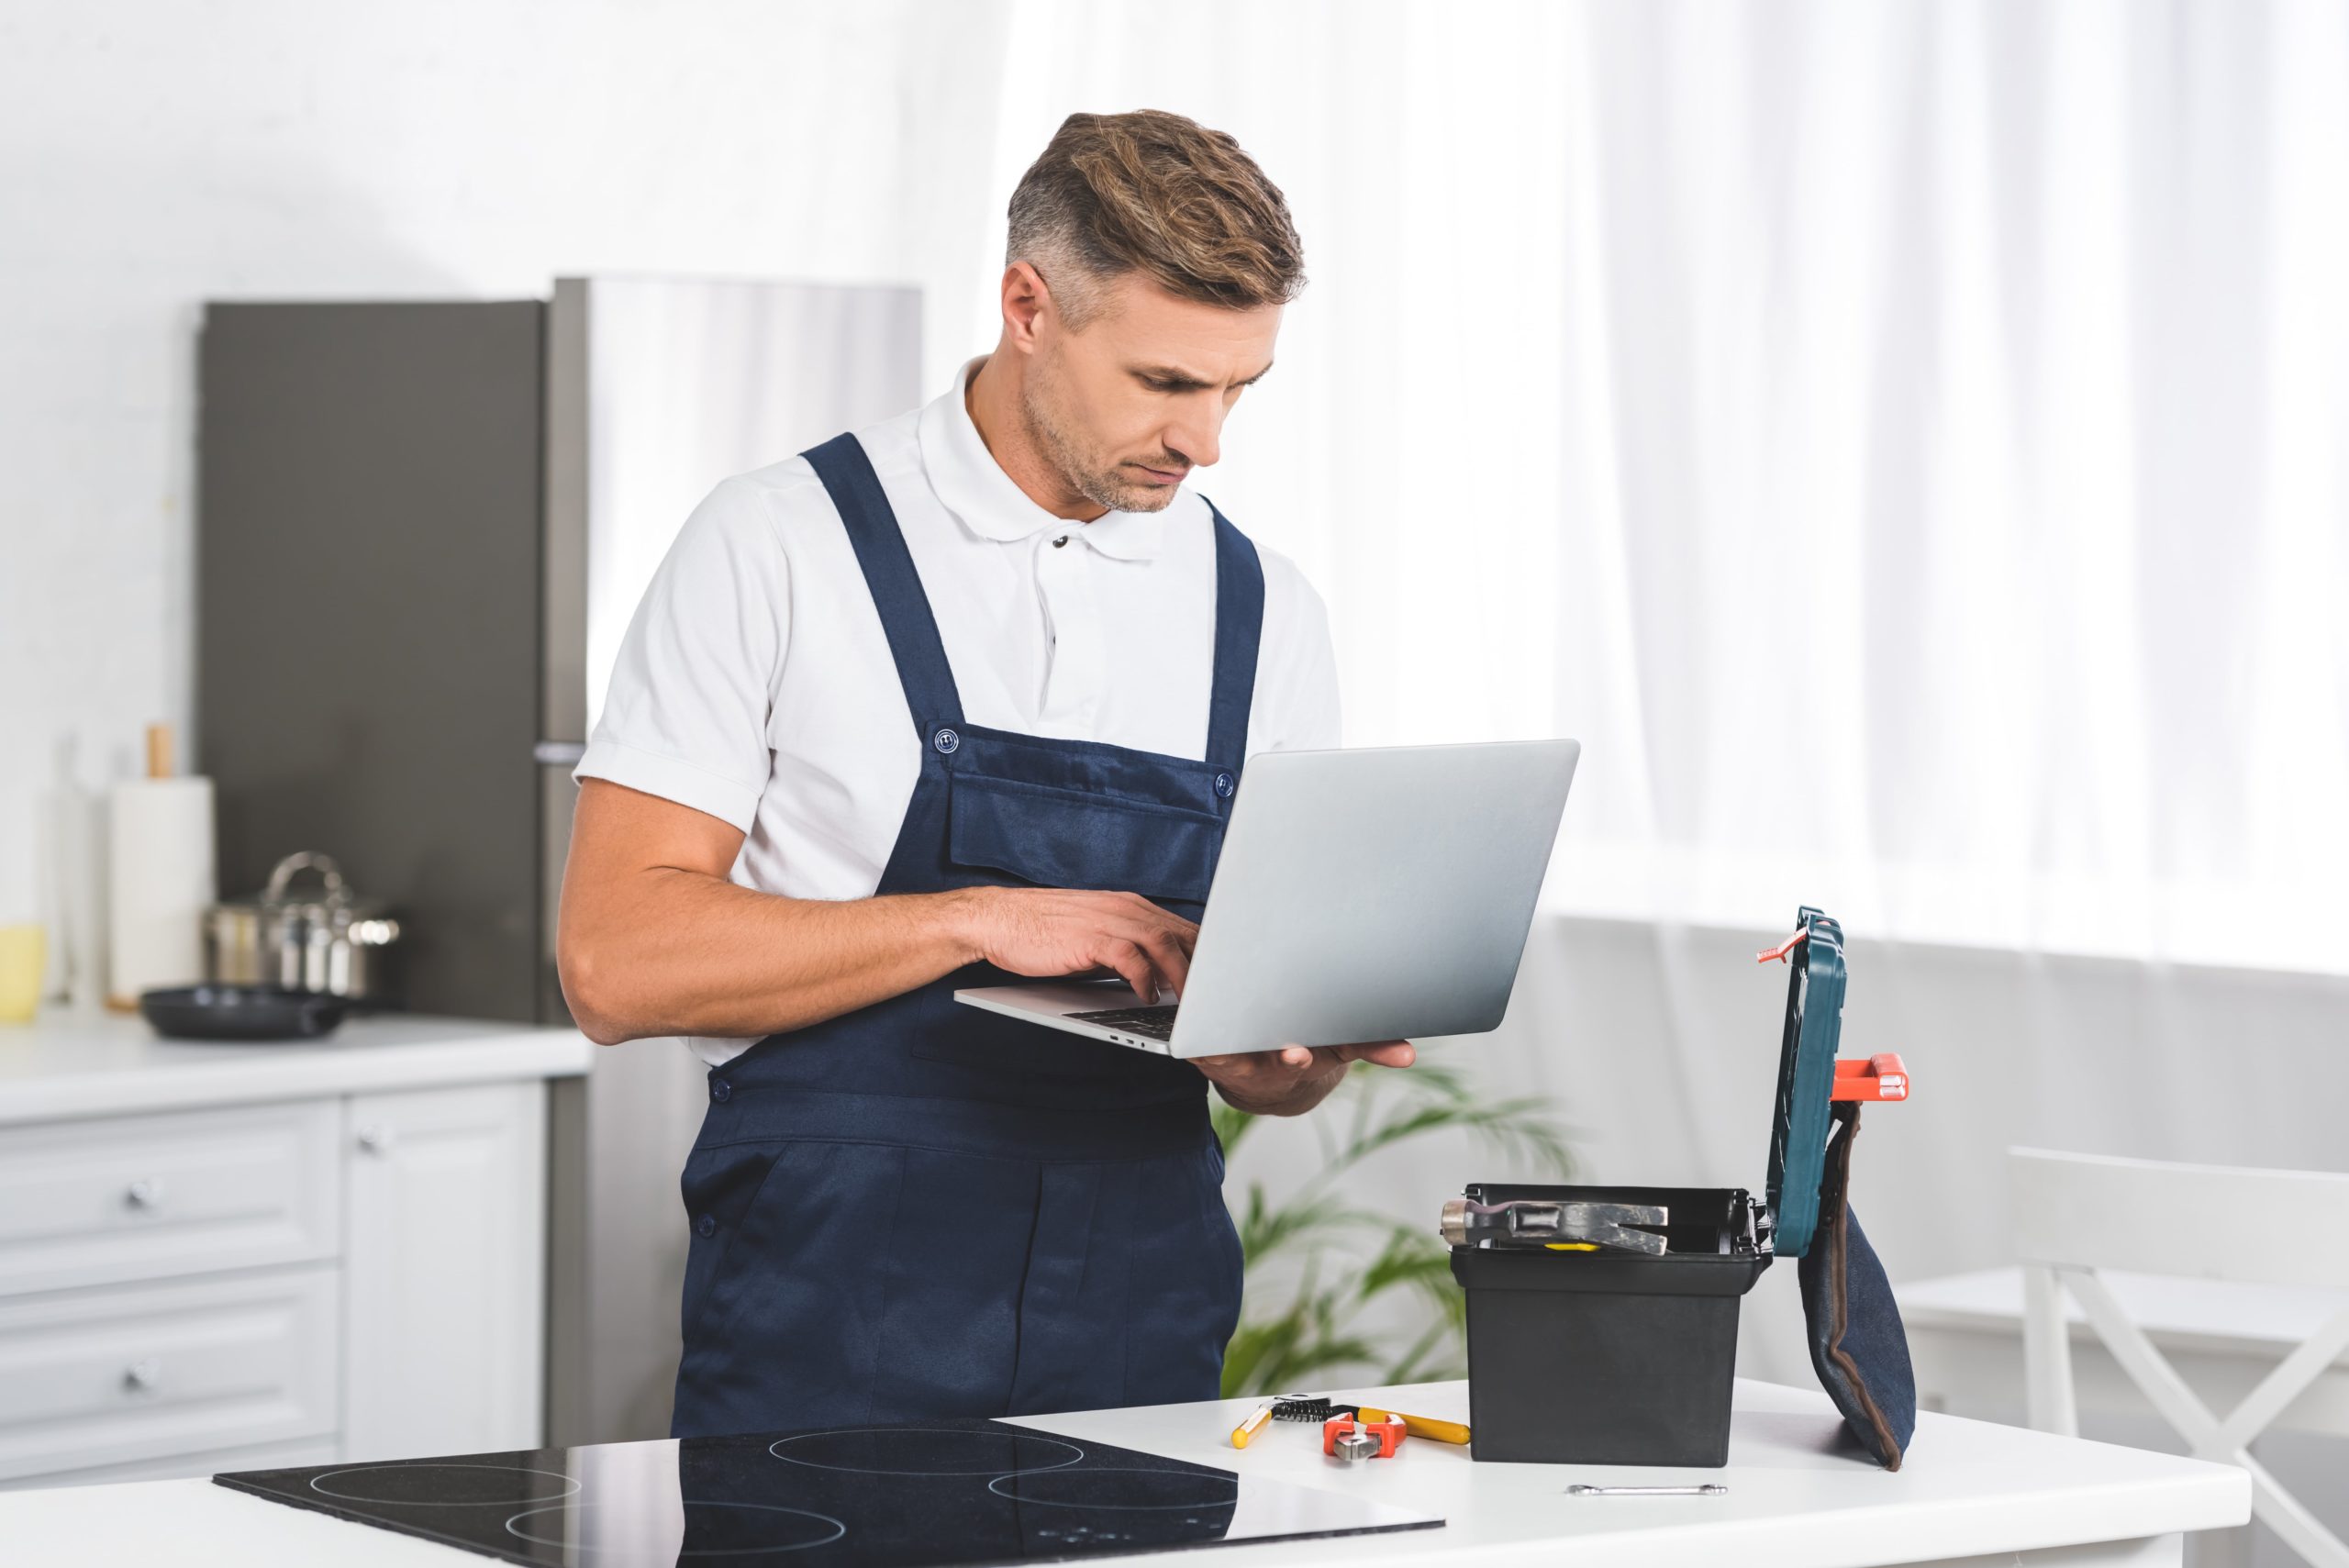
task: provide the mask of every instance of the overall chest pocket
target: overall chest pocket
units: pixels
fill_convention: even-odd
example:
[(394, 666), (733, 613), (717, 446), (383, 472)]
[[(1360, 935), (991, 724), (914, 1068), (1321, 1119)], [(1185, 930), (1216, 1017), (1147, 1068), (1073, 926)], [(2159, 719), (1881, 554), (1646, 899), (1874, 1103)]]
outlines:
[(969, 870), (996, 872), (1040, 886), (1138, 893), (1163, 905), (1204, 905), (1225, 829), (1220, 817), (1179, 806), (974, 774), (955, 777), (951, 788), (948, 857), (952, 864)]
[[(990, 883), (1135, 893), (1195, 919), (1206, 897), (1224, 830), (1220, 817), (1185, 807), (974, 773), (956, 775), (950, 795), (947, 858), (952, 865)], [(914, 1056), (983, 1072), (1097, 1082), (1103, 1089), (1152, 1097), (1174, 1086), (1196, 1086), (1197, 1077), (1181, 1062), (1041, 1026), (976, 1012), (949, 1033), (927, 1037), (910, 1048)]]

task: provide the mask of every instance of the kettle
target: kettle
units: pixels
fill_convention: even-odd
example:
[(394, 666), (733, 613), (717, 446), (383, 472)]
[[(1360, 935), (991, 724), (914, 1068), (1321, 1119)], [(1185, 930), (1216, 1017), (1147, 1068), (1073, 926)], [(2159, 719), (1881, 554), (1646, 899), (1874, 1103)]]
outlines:
[[(266, 888), (251, 900), (221, 903), (206, 909), (203, 924), (206, 977), (215, 983), (274, 986), (294, 991), (321, 993), (360, 1001), (385, 1001), (387, 950), (400, 938), (399, 923), (384, 913), (382, 904), (352, 895), (337, 863), (328, 855), (305, 851), (287, 855), (274, 865)], [(306, 871), (316, 873), (321, 884), (314, 895), (292, 892), (293, 880)]]

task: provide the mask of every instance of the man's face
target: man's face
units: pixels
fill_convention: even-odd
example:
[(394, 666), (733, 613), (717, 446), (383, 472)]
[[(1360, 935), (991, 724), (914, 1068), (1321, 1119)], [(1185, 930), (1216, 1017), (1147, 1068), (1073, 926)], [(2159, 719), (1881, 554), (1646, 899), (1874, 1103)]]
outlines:
[(1182, 298), (1136, 272), (1093, 284), (1084, 326), (1073, 332), (1055, 306), (1040, 313), (1021, 402), (1029, 434), (1074, 493), (1107, 509), (1154, 513), (1169, 505), (1189, 470), (1218, 462), (1222, 424), (1243, 390), (1270, 369), (1282, 313), (1278, 305), (1236, 310)]

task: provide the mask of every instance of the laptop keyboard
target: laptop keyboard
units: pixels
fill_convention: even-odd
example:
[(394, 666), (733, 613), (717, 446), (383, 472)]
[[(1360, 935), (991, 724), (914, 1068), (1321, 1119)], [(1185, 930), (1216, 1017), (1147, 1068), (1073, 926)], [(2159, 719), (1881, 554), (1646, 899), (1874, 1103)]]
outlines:
[(1163, 1041), (1170, 1041), (1178, 1008), (1176, 1005), (1141, 1006), (1124, 1009), (1082, 1012), (1065, 1015), (1074, 1019)]

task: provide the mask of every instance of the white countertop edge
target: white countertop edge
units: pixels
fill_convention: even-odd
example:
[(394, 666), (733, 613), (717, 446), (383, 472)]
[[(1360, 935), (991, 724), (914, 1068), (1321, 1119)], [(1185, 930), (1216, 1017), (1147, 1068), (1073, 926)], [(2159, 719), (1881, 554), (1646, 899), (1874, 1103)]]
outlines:
[(206, 1477), (0, 1493), (0, 1518), (6, 1518), (11, 1568), (128, 1568), (168, 1562), (174, 1568), (308, 1568), (318, 1563), (341, 1568), (459, 1568), (500, 1561), (456, 1546), (349, 1521), (327, 1513), (278, 1503), (219, 1485)]
[[(1311, 1541), (1231, 1545), (1216, 1549), (1239, 1560), (1358, 1557), (1398, 1563), (1552, 1563), (1586, 1552), (1615, 1568), (1716, 1568), (1730, 1557), (1752, 1568), (1850, 1568), (1983, 1557), (2241, 1526), (2252, 1517), (2249, 1474), (2209, 1462), (1996, 1426), (2001, 1439), (2066, 1449), (2087, 1446), (2124, 1460), (2132, 1474), (2043, 1490), (1917, 1497), (1912, 1485), (1881, 1505), (1835, 1507), (1831, 1514), (1731, 1512), (1717, 1519), (1674, 1519), (1668, 1527), (1632, 1509), (1709, 1507), (1714, 1499), (1566, 1500), (1562, 1489), (1572, 1479), (1674, 1484), (1698, 1478), (1698, 1472), (1595, 1472), (1588, 1466), (1492, 1466), (1496, 1471), (1552, 1470), (1557, 1473), (1560, 1507), (1622, 1508), (1624, 1528), (1473, 1540), (1455, 1529), (1375, 1533)], [(1375, 1464), (1359, 1473), (1263, 1463), (1256, 1445), (1243, 1453), (1195, 1440), (1148, 1444), (1170, 1457), (1307, 1485), (1380, 1496)], [(1439, 1418), (1467, 1418), (1464, 1384), (1333, 1393), (1332, 1397), (1411, 1409)], [(1135, 1436), (1111, 1430), (1123, 1411), (1011, 1418), (1012, 1423), (1073, 1437), (1136, 1444)], [(1241, 1397), (1210, 1405), (1155, 1407), (1163, 1423), (1178, 1411), (1201, 1413), (1178, 1424), (1188, 1431), (1230, 1430), (1261, 1402)], [(1809, 1406), (1833, 1416), (1824, 1393), (1738, 1379), (1740, 1408)], [(1926, 1411), (1911, 1446), (1912, 1466), (1931, 1481), (1937, 1427), (1979, 1432), (1987, 1424)], [(1385, 1498), (1399, 1506), (1441, 1513), (1434, 1489), (1404, 1484)], [(1702, 1474), (1733, 1483), (1732, 1501), (1753, 1485), (1754, 1474), (1733, 1456), (1731, 1466)], [(1422, 1443), (1450, 1460), (1457, 1451)]]
[[(1750, 1568), (1859, 1568), (2003, 1555), (2239, 1525), (2250, 1517), (2249, 1476), (2228, 1466), (1997, 1428), (1998, 1445), (2101, 1450), (2090, 1468), (2118, 1466), (2127, 1473), (2039, 1492), (1962, 1487), (1934, 1497), (1887, 1475), (1895, 1500), (1820, 1512), (1729, 1513), (1705, 1519), (1712, 1499), (1566, 1500), (1562, 1491), (1568, 1479), (1602, 1473), (1574, 1466), (1486, 1466), (1494, 1472), (1545, 1472), (1556, 1478), (1558, 1518), (1585, 1506), (1620, 1511), (1623, 1527), (1470, 1540), (1458, 1518), (1446, 1528), (1216, 1547), (1216, 1562), (1503, 1564), (1588, 1561), (1635, 1568), (1714, 1568), (1730, 1560)], [(259, 1568), (331, 1561), (342, 1568), (422, 1568), (486, 1561), (457, 1547), (361, 1525), (192, 1479), (0, 1494), (0, 1532), (26, 1565), (148, 1561), (163, 1540), (173, 1562)], [(1474, 1475), (1472, 1459), (1448, 1451), (1426, 1454), (1415, 1478), (1407, 1471), (1319, 1471), (1301, 1443), (1241, 1456), (1207, 1437), (1152, 1445), (1168, 1456), (1442, 1513), (1437, 1499)], [(1171, 1418), (1194, 1435), (1246, 1413), (1254, 1400), (1019, 1418), (1018, 1425), (1113, 1442), (1102, 1429), (1133, 1423), (1164, 1429)], [(1959, 1443), (1982, 1424), (1931, 1414), (1920, 1418), (1920, 1445), (1942, 1437)], [(1823, 1396), (1741, 1382), (1741, 1394), (1782, 1410), (1791, 1394), (1824, 1405)], [(1512, 1478), (1486, 1501), (1522, 1520), (1528, 1492)], [(1802, 1474), (1750, 1463), (1722, 1473), (1742, 1489), (1762, 1473)], [(1408, 1397), (1438, 1415), (1425, 1387)], [(1919, 1479), (1931, 1482), (1927, 1448), (1918, 1457)], [(1546, 1485), (1532, 1496), (1550, 1508)], [(1665, 1524), (1658, 1507), (1680, 1516)]]
[[(1984, 1507), (1981, 1498), (1842, 1512), (1826, 1531), (1816, 1517), (1742, 1518), (1665, 1529), (1635, 1527), (1597, 1534), (1472, 1542), (1449, 1528), (1217, 1547), (1217, 1562), (1377, 1560), (1391, 1563), (1544, 1564), (1576, 1557), (1627, 1568), (1719, 1568), (1726, 1552), (1749, 1568), (1854, 1568), (1997, 1555), (2241, 1524), (2249, 1518), (2249, 1476), (2208, 1464), (2209, 1475), (2100, 1488), (2088, 1499), (2075, 1492), (2044, 1503)], [(33, 1564), (118, 1561), (108, 1550), (150, 1545), (158, 1513), (170, 1518), (170, 1537), (193, 1548), (179, 1562), (255, 1568), (328, 1561), (351, 1568), (423, 1568), (423, 1564), (488, 1561), (469, 1551), (278, 1504), (201, 1478), (0, 1495), (0, 1509)], [(2090, 1501), (2097, 1514), (2127, 1507), (2131, 1524), (2126, 1533), (2085, 1526), (2082, 1505)], [(1642, 1507), (1648, 1501), (1626, 1499), (1609, 1507)], [(1191, 1553), (1152, 1553), (1163, 1562)]]
[[(1731, 1554), (1742, 1563), (1798, 1565), (1802, 1568), (1882, 1568), (1888, 1564), (1987, 1558), (2243, 1525), (2251, 1517), (2249, 1475), (2213, 1465), (2210, 1476), (2073, 1491), (2064, 1496), (1987, 1503), (1980, 1498), (1887, 1505), (1879, 1508), (1838, 1510), (1829, 1530), (1814, 1517), (1745, 1518), (1664, 1531), (1631, 1529), (1597, 1538), (1609, 1568), (1716, 1568)], [(1508, 1542), (1427, 1555), (1481, 1563), (1506, 1561), (1528, 1542)], [(2125, 1528), (2087, 1528), (2083, 1522), (2084, 1509), (2126, 1517)]]
[(428, 1040), (294, 1041), (274, 1048), (224, 1047), (218, 1058), (206, 1061), (202, 1045), (179, 1045), (173, 1060), (144, 1062), (134, 1067), (0, 1080), (0, 1126), (402, 1089), (451, 1086), (519, 1079), (572, 1077), (586, 1073), (598, 1048), (574, 1029), (484, 1023), (478, 1034), (456, 1032)]

